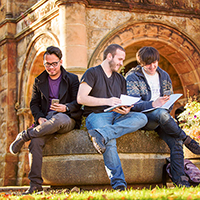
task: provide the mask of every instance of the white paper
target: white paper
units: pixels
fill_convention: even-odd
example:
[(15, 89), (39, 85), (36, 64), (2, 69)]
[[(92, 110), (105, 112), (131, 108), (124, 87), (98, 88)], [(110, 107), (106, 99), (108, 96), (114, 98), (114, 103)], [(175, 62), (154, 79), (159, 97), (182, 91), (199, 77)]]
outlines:
[(114, 106), (108, 108), (104, 110), (104, 112), (108, 112), (112, 110), (117, 107), (126, 106), (130, 106), (134, 104), (140, 100), (140, 98), (136, 97), (129, 96), (127, 95), (123, 95), (123, 93), (120, 97), (121, 101), (121, 104), (118, 104)]
[[(170, 97), (169, 101), (167, 101), (162, 107), (158, 107), (160, 108), (169, 109), (175, 102), (177, 100), (183, 95), (181, 94), (171, 94)], [(157, 108), (151, 108), (149, 109), (141, 111), (143, 112), (147, 112), (155, 109)]]

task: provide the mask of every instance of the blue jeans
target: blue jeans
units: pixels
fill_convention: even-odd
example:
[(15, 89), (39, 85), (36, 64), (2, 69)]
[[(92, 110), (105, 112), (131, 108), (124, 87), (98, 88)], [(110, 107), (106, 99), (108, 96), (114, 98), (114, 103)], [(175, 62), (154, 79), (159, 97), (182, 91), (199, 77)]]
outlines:
[(155, 109), (155, 110), (145, 113), (148, 119), (148, 123), (146, 125), (143, 129), (148, 130), (152, 130), (156, 129), (157, 132), (162, 139), (166, 142), (170, 149), (171, 170), (172, 177), (172, 181), (177, 185), (181, 182), (182, 178), (180, 177), (185, 176), (184, 167), (184, 161), (183, 146), (182, 148), (183, 143), (183, 139), (187, 138), (185, 133), (176, 123), (167, 110), (160, 108)]
[(117, 186), (123, 186), (127, 187), (127, 183), (126, 183), (120, 160), (118, 155), (116, 143), (116, 139), (128, 133), (134, 132), (135, 131), (141, 128), (146, 125), (147, 121), (147, 117), (142, 113), (132, 112), (127, 113), (129, 114), (124, 115), (114, 112), (107, 112), (105, 113), (92, 113), (87, 117), (86, 122), (86, 126), (88, 130), (94, 129), (96, 130), (104, 137), (106, 146), (106, 150), (103, 155), (104, 159), (105, 167), (106, 171), (111, 182), (111, 186), (112, 186), (114, 190)]

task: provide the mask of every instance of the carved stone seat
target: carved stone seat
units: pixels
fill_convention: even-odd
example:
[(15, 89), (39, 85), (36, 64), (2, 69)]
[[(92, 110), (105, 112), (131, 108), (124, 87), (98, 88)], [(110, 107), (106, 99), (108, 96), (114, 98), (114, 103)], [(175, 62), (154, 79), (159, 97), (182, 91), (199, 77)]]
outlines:
[[(87, 132), (83, 130), (74, 130), (66, 134), (58, 135), (47, 143), (44, 149), (43, 156), (43, 163), (42, 174), (44, 181), (44, 183), (52, 186), (86, 186), (109, 185), (110, 183), (104, 167), (103, 156), (99, 154), (97, 154), (90, 140), (89, 140)], [(162, 182), (162, 169), (165, 162), (165, 158), (169, 156), (169, 149), (163, 140), (158, 137), (157, 133), (151, 131), (149, 132), (140, 130), (123, 136), (117, 140), (118, 151), (121, 161), (127, 183), (131, 185), (144, 184), (157, 184)]]

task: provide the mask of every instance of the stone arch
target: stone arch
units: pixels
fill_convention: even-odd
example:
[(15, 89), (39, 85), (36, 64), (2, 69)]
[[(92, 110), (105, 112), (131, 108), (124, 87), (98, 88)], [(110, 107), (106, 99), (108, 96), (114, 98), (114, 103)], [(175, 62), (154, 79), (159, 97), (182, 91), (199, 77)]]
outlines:
[[(91, 67), (101, 63), (103, 56), (103, 51), (106, 46), (112, 43), (116, 43), (121, 45), (126, 49), (133, 47), (135, 52), (143, 46), (152, 46), (158, 49), (161, 56), (171, 63), (170, 64), (173, 66), (180, 79), (183, 90), (184, 95), (186, 98), (187, 90), (191, 91), (190, 95), (198, 94), (200, 86), (200, 72), (199, 68), (200, 62), (200, 50), (198, 46), (184, 33), (180, 31), (176, 28), (161, 23), (153, 22), (140, 22), (132, 24), (125, 24), (116, 28), (108, 34), (106, 36), (99, 44), (92, 55), (87, 67)], [(136, 55), (127, 54), (126, 60), (131, 59), (131, 57)]]
[[(43, 57), (42, 59), (43, 54), (46, 49), (46, 47), (52, 45), (59, 46), (59, 42), (58, 37), (49, 32), (45, 32), (34, 36), (27, 49), (27, 51), (23, 65), (21, 69), (20, 79), (19, 81), (18, 102), (20, 103), (21, 107), (29, 107), (28, 103), (29, 99), (30, 91), (29, 85), (33, 83), (33, 78), (39, 74), (39, 72), (43, 71), (44, 70), (43, 65)], [(38, 64), (40, 68), (41, 66), (42, 68), (43, 69), (38, 69)]]
[(52, 45), (59, 46), (59, 41), (57, 37), (58, 36), (56, 36), (50, 32), (44, 32), (46, 33), (41, 33), (34, 36), (28, 46), (26, 53), (25, 59), (21, 68), (21, 72), (19, 77), (18, 98), (18, 107), (19, 105), (18, 112), (20, 125), (20, 129), (28, 128), (32, 122), (33, 120), (30, 112), (29, 103), (31, 98), (32, 88), (33, 83), (36, 76), (44, 70), (43, 63), (43, 54), (46, 49), (46, 47)]

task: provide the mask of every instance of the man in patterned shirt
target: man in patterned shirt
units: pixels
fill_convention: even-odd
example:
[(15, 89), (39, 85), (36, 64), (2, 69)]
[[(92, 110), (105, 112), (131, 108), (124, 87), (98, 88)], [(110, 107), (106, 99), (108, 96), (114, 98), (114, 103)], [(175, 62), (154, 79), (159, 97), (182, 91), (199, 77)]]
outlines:
[(191, 151), (196, 154), (200, 154), (200, 145), (183, 131), (177, 124), (171, 116), (170, 113), (171, 107), (169, 111), (160, 107), (166, 103), (170, 99), (169, 95), (173, 93), (171, 80), (167, 72), (158, 67), (159, 57), (159, 52), (155, 48), (146, 46), (138, 50), (136, 56), (137, 60), (140, 65), (133, 69), (129, 71), (126, 78), (127, 82), (127, 91), (128, 95), (136, 97), (141, 97), (140, 102), (133, 107), (131, 111), (136, 111), (141, 112), (149, 109), (151, 111), (144, 112), (148, 119), (148, 122), (144, 128), (144, 129), (149, 130), (156, 130), (160, 137), (166, 142), (170, 149), (171, 168), (172, 180), (174, 184), (180, 187), (184, 186), (189, 187), (190, 185), (184, 171), (184, 166), (183, 143)]

